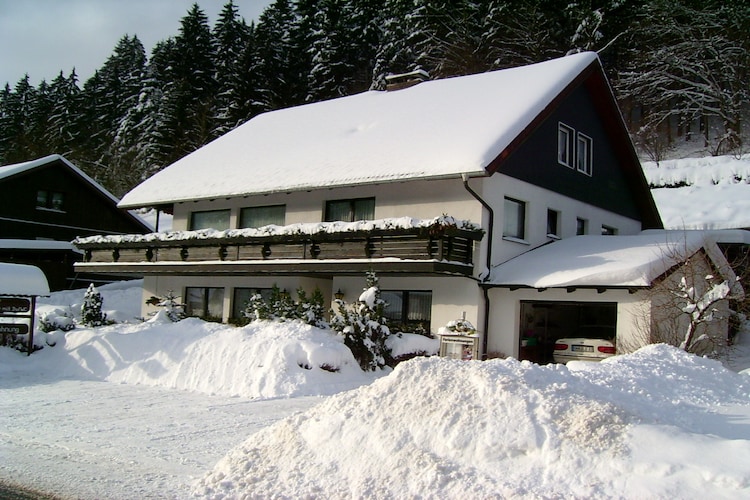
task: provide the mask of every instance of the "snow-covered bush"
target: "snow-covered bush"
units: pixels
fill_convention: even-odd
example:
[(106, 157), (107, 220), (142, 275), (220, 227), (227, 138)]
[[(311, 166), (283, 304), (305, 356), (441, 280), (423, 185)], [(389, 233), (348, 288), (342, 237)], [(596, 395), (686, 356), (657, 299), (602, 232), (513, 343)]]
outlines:
[(145, 303), (162, 308), (161, 311), (166, 318), (173, 322), (177, 322), (185, 318), (184, 304), (179, 301), (179, 297), (172, 290), (168, 290), (167, 294), (163, 296), (151, 296)]
[(81, 310), (81, 324), (92, 327), (102, 326), (107, 324), (107, 316), (102, 310), (103, 299), (101, 294), (92, 282), (89, 286), (85, 294)]
[(65, 310), (58, 308), (53, 309), (53, 310), (45, 312), (39, 319), (39, 327), (42, 332), (47, 333), (59, 330), (65, 332), (72, 330), (76, 327), (73, 313), (69, 309)]
[(308, 324), (326, 329), (324, 298), (320, 289), (316, 287), (310, 299), (302, 288), (297, 289), (298, 300), (294, 301), (288, 292), (274, 285), (267, 301), (260, 293), (256, 293), (251, 296), (243, 312), (244, 317), (251, 321), (260, 320), (288, 321), (295, 320), (300, 320)]
[(476, 329), (472, 323), (464, 319), (457, 320), (453, 320), (449, 322), (443, 327), (438, 330), (439, 335), (472, 335), (476, 334)]
[(378, 279), (374, 272), (367, 272), (367, 286), (361, 294), (357, 303), (350, 307), (342, 300), (337, 299), (338, 311), (331, 311), (331, 327), (344, 337), (345, 344), (348, 346), (364, 371), (371, 371), (386, 366), (386, 358), (390, 356), (386, 341), (390, 335), (390, 331), (387, 325), (387, 319), (384, 314), (386, 303), (380, 296), (380, 290), (378, 284)]
[(297, 291), (298, 300), (296, 313), (298, 318), (307, 324), (321, 328), (327, 328), (328, 324), (325, 318), (326, 310), (324, 297), (320, 289), (317, 286), (309, 299), (306, 293), (301, 287)]

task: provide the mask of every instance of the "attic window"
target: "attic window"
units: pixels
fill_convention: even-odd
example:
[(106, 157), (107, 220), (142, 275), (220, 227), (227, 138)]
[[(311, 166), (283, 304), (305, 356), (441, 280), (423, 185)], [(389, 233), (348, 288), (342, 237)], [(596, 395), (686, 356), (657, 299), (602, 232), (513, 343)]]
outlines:
[(64, 211), (64, 197), (63, 193), (44, 190), (37, 190), (36, 208), (41, 209), (45, 209), (59, 211)]
[(580, 172), (590, 176), (592, 175), (592, 168), (593, 140), (589, 137), (579, 132), (577, 139), (577, 147), (576, 151), (577, 165), (577, 170)]
[(558, 128), (558, 162), (568, 167), (573, 168), (574, 141), (575, 131), (570, 127), (562, 123), (559, 123)]

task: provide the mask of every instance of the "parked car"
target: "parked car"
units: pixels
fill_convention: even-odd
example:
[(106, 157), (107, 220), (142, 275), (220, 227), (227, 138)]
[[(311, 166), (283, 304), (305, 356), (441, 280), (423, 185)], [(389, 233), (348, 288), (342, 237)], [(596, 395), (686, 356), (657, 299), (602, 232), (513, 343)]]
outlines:
[(554, 347), (553, 358), (556, 363), (566, 363), (573, 360), (580, 361), (593, 361), (597, 362), (614, 355), (616, 351), (615, 346), (612, 342), (607, 340), (594, 338), (561, 338), (556, 341)]

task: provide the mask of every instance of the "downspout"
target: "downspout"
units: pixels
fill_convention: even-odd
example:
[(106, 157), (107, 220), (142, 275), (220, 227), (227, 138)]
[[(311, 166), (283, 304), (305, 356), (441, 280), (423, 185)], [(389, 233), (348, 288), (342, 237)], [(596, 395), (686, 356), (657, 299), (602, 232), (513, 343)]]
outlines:
[[(468, 177), (464, 172), (461, 175), (464, 187), (468, 193), (478, 201), (488, 213), (488, 224), (487, 239), (488, 237), (486, 256), (486, 268), (483, 279), (488, 279), (492, 263), (492, 249), (494, 230), (494, 209), (472, 189), (468, 183)], [(490, 301), (487, 287), (482, 286), (480, 280), (480, 286), (483, 292), (484, 304), (483, 331), (482, 352), (481, 359), (485, 360), (487, 356), (488, 333), (489, 327), (489, 321)]]

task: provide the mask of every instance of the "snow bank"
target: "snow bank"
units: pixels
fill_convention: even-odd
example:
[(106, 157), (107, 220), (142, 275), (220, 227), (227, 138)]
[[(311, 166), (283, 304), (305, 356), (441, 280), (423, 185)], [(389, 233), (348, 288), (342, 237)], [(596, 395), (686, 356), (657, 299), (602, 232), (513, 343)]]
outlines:
[(643, 163), (643, 170), (648, 181), (652, 188), (652, 193), (666, 229), (713, 229), (746, 228), (750, 227), (750, 156), (746, 155), (740, 158), (729, 156), (676, 159), (657, 163), (651, 162)]
[(371, 382), (378, 374), (364, 374), (339, 335), (298, 322), (283, 323), (259, 322), (240, 328), (189, 318), (177, 323), (156, 321), (127, 325), (115, 325), (91, 329), (79, 329), (56, 335), (57, 345), (34, 354), (42, 372), (53, 373), (56, 377), (102, 380), (119, 383), (136, 384), (193, 391), (209, 394), (263, 399), (331, 394)]
[[(230, 453), (194, 487), (195, 496), (215, 498), (283, 498), (306, 497), (349, 498), (473, 498), (498, 497), (529, 498), (591, 497), (672, 498), (703, 494), (726, 498), (747, 494), (750, 487), (750, 442), (747, 434), (750, 379), (724, 369), (719, 363), (693, 356), (662, 344), (597, 364), (537, 365), (512, 359), (481, 362), (465, 362), (435, 358), (413, 360), (399, 365), (391, 375), (354, 391), (335, 396), (304, 414), (293, 416), (254, 435)], [(737, 406), (744, 411), (745, 421), (730, 417)]]

